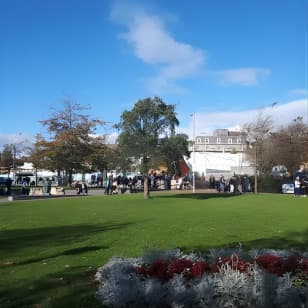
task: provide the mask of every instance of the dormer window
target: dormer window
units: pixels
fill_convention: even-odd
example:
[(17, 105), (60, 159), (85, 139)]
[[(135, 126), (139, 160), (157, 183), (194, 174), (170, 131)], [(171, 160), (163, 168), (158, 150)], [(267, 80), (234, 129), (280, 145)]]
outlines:
[(197, 144), (201, 144), (201, 138), (197, 138), (196, 141)]
[(241, 144), (241, 138), (238, 138), (237, 140), (237, 144)]
[(217, 138), (216, 142), (218, 143), (216, 144), (221, 144), (221, 138)]
[(228, 138), (228, 144), (232, 144), (232, 138)]
[(208, 144), (209, 144), (209, 138), (205, 138), (205, 143)]

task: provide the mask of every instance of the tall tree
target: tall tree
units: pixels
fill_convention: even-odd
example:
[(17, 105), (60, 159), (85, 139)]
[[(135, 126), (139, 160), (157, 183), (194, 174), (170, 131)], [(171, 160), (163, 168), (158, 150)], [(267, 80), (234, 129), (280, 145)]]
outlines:
[(254, 190), (256, 194), (258, 191), (258, 174), (259, 172), (263, 173), (266, 170), (267, 162), (264, 155), (264, 147), (265, 141), (270, 135), (272, 128), (273, 128), (272, 119), (270, 116), (266, 116), (260, 111), (254, 121), (250, 123), (244, 125), (244, 133), (247, 134), (247, 140), (249, 144), (247, 151), (248, 159), (253, 162), (255, 170), (255, 184)]
[(14, 160), (14, 153), (12, 148), (13, 147), (7, 144), (5, 146), (4, 144), (3, 150), (1, 154), (0, 166), (2, 171), (4, 171), (4, 170), (8, 173), (10, 173), (11, 168), (13, 168)]
[(104, 137), (93, 136), (98, 125), (104, 125), (104, 121), (97, 119), (93, 119), (88, 115), (83, 113), (90, 108), (79, 105), (81, 104), (74, 103), (69, 100), (64, 100), (64, 109), (59, 111), (55, 110), (48, 119), (40, 121), (43, 126), (46, 127), (50, 138), (47, 140), (41, 136), (39, 136), (35, 145), (35, 153), (42, 163), (49, 166), (50, 170), (65, 170), (69, 177), (69, 183), (72, 183), (72, 176), (73, 172), (85, 172), (91, 169), (91, 156), (94, 150), (97, 150), (99, 146), (104, 147)]
[(14, 144), (6, 144), (3, 146), (3, 150), (0, 157), (1, 157), (0, 162), (0, 167), (2, 172), (4, 171), (9, 174), (12, 169), (14, 173), (16, 168), (16, 167), (21, 166), (23, 163), (23, 157), (21, 157), (22, 152), (23, 154), (24, 148), (23, 143), (18, 143)]
[(272, 155), (272, 160), (277, 164), (286, 166), (289, 172), (293, 173), (298, 169), (301, 164), (308, 162), (308, 128), (303, 121), (302, 117), (298, 117), (285, 127), (281, 128), (271, 135), (271, 138), (269, 139), (268, 146)]
[(138, 100), (131, 111), (125, 111), (122, 113), (120, 123), (116, 125), (121, 131), (118, 139), (120, 151), (128, 157), (133, 157), (141, 160), (141, 171), (144, 176), (144, 198), (149, 199), (148, 178), (148, 170), (154, 167), (157, 161), (156, 158), (160, 155), (161, 151), (160, 150), (161, 138), (168, 136), (173, 136), (175, 133), (175, 127), (179, 125), (179, 122), (176, 116), (175, 109), (175, 105), (167, 105), (161, 98), (155, 97)]

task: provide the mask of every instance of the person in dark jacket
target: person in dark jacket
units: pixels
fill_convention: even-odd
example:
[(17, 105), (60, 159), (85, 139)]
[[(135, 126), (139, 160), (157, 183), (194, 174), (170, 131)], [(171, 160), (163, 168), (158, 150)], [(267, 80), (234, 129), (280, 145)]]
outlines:
[(12, 180), (8, 177), (5, 182), (5, 183), (7, 189), (7, 193), (6, 191), (7, 195), (11, 195), (11, 188)]

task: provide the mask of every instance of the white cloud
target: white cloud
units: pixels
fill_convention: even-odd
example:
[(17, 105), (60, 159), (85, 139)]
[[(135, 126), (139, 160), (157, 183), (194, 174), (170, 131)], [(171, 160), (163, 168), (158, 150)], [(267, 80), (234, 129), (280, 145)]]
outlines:
[[(260, 111), (265, 115), (270, 115), (276, 128), (290, 124), (297, 116), (303, 117), (303, 122), (308, 123), (308, 99), (299, 99), (301, 100), (296, 100), (283, 104), (279, 103), (272, 107), (272, 106), (260, 109), (255, 109), (238, 112), (222, 112), (200, 113), (195, 113), (195, 135), (206, 134), (211, 135), (216, 128), (227, 128), (240, 130), (244, 124), (252, 122), (257, 116)], [(192, 138), (193, 127), (192, 118), (188, 127), (181, 127), (180, 131), (187, 134)]]
[(118, 132), (114, 132), (112, 133), (111, 133), (107, 135), (107, 140), (105, 141), (109, 144), (115, 144), (118, 137), (119, 137), (119, 133)]
[(298, 88), (296, 89), (292, 89), (290, 92), (290, 94), (298, 96), (307, 96), (308, 94), (308, 90), (306, 89), (302, 89)]
[(194, 47), (188, 44), (176, 40), (167, 30), (162, 17), (147, 13), (143, 8), (131, 6), (117, 3), (113, 8), (111, 15), (113, 21), (124, 25), (128, 28), (127, 32), (122, 33), (120, 37), (126, 40), (133, 50), (134, 55), (145, 63), (156, 66), (159, 71), (158, 75), (149, 81), (148, 86), (152, 92), (159, 92), (162, 90), (183, 90), (176, 82), (186, 77), (190, 77), (200, 72), (205, 60), (205, 51)]
[[(151, 13), (143, 7), (132, 4), (132, 2), (117, 1), (113, 7), (111, 13), (111, 18), (113, 22), (120, 24), (126, 27), (127, 31), (120, 34), (120, 38), (125, 40), (132, 49), (134, 55), (145, 63), (151, 65), (158, 70), (158, 74), (148, 80), (147, 87), (153, 94), (158, 94), (162, 91), (166, 92), (186, 93), (188, 90), (180, 86), (178, 83), (185, 78), (194, 76), (203, 71), (207, 52), (206, 51), (183, 42), (178, 41), (166, 28), (164, 19), (161, 15)], [(268, 77), (271, 73), (270, 69), (264, 68), (244, 67), (224, 70), (212, 71), (208, 70), (208, 74), (213, 75), (217, 78), (219, 83), (223, 85), (232, 85), (253, 86), (258, 85), (260, 81)]]
[(7, 144), (8, 145), (14, 145), (19, 149), (17, 150), (22, 150), (23, 147), (31, 145), (31, 143), (30, 139), (34, 139), (33, 138), (29, 138), (21, 133), (13, 133), (11, 134), (0, 134), (0, 151), (2, 151), (2, 147)]
[(272, 72), (268, 69), (260, 68), (251, 68), (247, 67), (249, 68), (242, 68), (226, 70), (222, 70), (215, 73), (218, 77), (221, 84), (229, 85), (229, 84), (233, 85), (235, 84), (245, 86), (251, 86), (258, 85), (260, 81), (268, 77), (271, 73)]

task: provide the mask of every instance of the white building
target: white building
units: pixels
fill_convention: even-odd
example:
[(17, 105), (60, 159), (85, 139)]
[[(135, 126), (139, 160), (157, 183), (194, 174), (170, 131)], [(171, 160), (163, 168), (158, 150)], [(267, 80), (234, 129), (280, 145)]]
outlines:
[(235, 174), (240, 175), (246, 174), (248, 175), (252, 175), (254, 171), (250, 163), (247, 161), (245, 153), (246, 145), (246, 136), (240, 132), (232, 131), (225, 129), (217, 129), (212, 136), (196, 136), (194, 144), (189, 148), (192, 153), (188, 161), (192, 166), (193, 170), (201, 175), (204, 174), (207, 178), (211, 175), (223, 175), (228, 177)]

